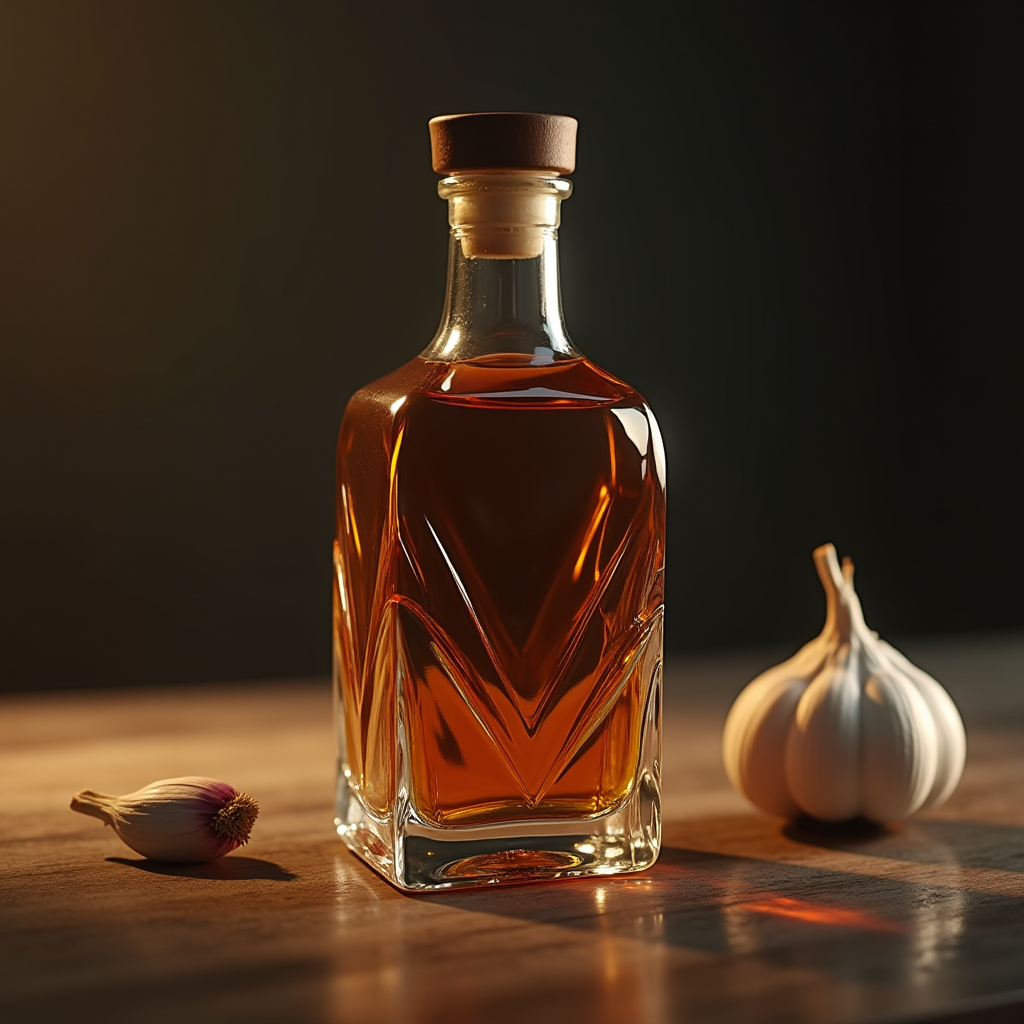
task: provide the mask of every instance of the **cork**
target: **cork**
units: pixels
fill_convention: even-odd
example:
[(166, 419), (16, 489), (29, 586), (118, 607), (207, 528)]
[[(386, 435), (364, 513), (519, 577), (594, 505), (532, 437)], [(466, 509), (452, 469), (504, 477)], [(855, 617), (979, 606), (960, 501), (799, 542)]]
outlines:
[(568, 174), (575, 169), (577, 122), (574, 118), (563, 115), (520, 112), (482, 112), (437, 116), (429, 121), (433, 168), (437, 173), (449, 175), (479, 171), (513, 170)]

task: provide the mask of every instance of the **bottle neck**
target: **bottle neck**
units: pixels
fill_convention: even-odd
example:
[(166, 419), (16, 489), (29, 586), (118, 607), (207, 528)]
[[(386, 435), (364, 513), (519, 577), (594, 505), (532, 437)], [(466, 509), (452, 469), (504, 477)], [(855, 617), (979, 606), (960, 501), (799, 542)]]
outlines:
[(448, 200), (451, 231), (446, 302), (437, 335), (422, 355), (430, 360), (453, 361), (506, 354), (527, 355), (538, 365), (579, 356), (567, 335), (561, 310), (557, 236), (560, 203), (571, 191), (571, 183), (547, 175), (502, 173), (465, 175), (446, 179), (439, 184), (439, 194)]

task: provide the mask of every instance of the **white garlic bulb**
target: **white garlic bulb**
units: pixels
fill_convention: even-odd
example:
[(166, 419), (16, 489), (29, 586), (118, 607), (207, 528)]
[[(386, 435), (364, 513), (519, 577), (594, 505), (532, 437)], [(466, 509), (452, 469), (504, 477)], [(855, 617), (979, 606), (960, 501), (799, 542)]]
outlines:
[(822, 633), (790, 659), (758, 676), (737, 696), (726, 721), (723, 739), (724, 762), (731, 783), (760, 809), (789, 818), (803, 813), (824, 821), (841, 821), (860, 816), (880, 823), (902, 819), (920, 809), (945, 802), (959, 783), (967, 753), (964, 726), (954, 703), (940, 684), (867, 628), (854, 586), (852, 562), (846, 559), (841, 570), (833, 547), (830, 543), (815, 550), (814, 560), (827, 595), (827, 617)]
[(159, 861), (193, 863), (209, 861), (221, 857), (247, 842), (259, 810), (257, 802), (247, 794), (239, 792), (229, 784), (205, 777), (180, 777), (157, 781), (131, 794), (116, 797), (85, 789), (73, 797), (70, 809), (98, 818), (111, 826), (126, 845), (147, 858)]

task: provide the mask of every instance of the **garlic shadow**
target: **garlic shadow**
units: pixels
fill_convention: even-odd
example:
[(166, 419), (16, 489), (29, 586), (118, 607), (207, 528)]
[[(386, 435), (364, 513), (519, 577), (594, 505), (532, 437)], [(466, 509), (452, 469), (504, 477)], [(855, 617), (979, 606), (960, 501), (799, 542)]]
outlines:
[(781, 832), (788, 838), (803, 844), (844, 852), (889, 858), (923, 864), (990, 869), (1024, 874), (1024, 827), (967, 821), (935, 820), (912, 820), (887, 826), (876, 826), (869, 822), (849, 822), (831, 826), (805, 818), (783, 825)]
[(228, 856), (211, 862), (191, 864), (160, 862), (142, 858), (109, 857), (105, 858), (108, 862), (119, 864), (145, 872), (172, 876), (223, 881), (252, 880), (257, 879), (284, 882), (296, 881), (300, 876), (287, 870), (276, 863), (256, 858), (241, 856)]
[(894, 827), (879, 823), (860, 817), (840, 822), (824, 822), (810, 817), (802, 816), (786, 823), (780, 830), (783, 835), (795, 841), (830, 849), (845, 850), (860, 852), (862, 846), (877, 842), (893, 833)]

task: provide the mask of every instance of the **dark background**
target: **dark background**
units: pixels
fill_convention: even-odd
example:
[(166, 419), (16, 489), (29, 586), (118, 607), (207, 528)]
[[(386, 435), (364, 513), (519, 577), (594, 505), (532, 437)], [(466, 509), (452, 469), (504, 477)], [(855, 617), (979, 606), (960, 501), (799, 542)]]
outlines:
[(1020, 3), (714, 2), (573, 5), (154, 2), (0, 4), (0, 290), (3, 349), (3, 684), (6, 688), (198, 681), (327, 673), (334, 433), (350, 392), (421, 351), (440, 317), (446, 258), (446, 213), (430, 169), (426, 120), (436, 113), (508, 108), (572, 113), (581, 121), (575, 194), (562, 213), (563, 298), (572, 337), (589, 356), (642, 390), (660, 417), (670, 458), (668, 631), (672, 650), (801, 643), (818, 630), (824, 609), (809, 552), (827, 539), (854, 558), (869, 623), (890, 637), (1022, 627), (1021, 477), (1021, 7)]

